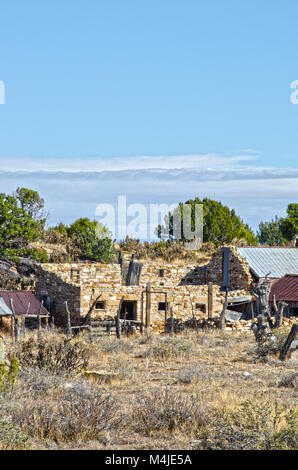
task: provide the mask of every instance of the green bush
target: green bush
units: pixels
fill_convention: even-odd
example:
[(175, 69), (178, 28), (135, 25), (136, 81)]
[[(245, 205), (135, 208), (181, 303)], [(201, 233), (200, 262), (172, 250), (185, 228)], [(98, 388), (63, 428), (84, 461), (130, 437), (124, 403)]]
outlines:
[(16, 356), (14, 354), (7, 369), (7, 367), (4, 363), (0, 365), (0, 391), (7, 390), (15, 381), (17, 377), (19, 370), (19, 362)]

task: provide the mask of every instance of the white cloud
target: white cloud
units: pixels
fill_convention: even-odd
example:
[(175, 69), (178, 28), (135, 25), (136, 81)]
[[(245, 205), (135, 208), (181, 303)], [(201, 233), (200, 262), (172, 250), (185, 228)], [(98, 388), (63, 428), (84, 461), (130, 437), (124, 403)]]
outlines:
[(4, 169), (7, 171), (56, 171), (71, 172), (106, 171), (140, 170), (151, 169), (172, 169), (195, 168), (232, 167), (242, 162), (249, 162), (255, 160), (255, 155), (239, 154), (240, 155), (227, 156), (212, 153), (208, 154), (189, 155), (167, 156), (141, 156), (122, 158), (113, 157), (111, 158), (64, 158), (28, 158), (0, 157), (0, 170)]
[(0, 158), (0, 191), (10, 193), (19, 186), (23, 186), (38, 190), (45, 199), (47, 208), (51, 212), (50, 223), (55, 223), (61, 220), (68, 223), (81, 216), (94, 217), (96, 206), (101, 203), (109, 203), (116, 204), (118, 195), (126, 195), (128, 204), (139, 203), (166, 203), (170, 204), (196, 197), (208, 197), (219, 200), (236, 210), (243, 220), (256, 228), (261, 220), (270, 220), (275, 214), (284, 215), (288, 203), (298, 201), (298, 169), (277, 168), (258, 166), (255, 156), (249, 155), (226, 156), (213, 154), (199, 155), (164, 157), (135, 157), (116, 159), (57, 160), (51, 159), (44, 161), (32, 159), (8, 159)]

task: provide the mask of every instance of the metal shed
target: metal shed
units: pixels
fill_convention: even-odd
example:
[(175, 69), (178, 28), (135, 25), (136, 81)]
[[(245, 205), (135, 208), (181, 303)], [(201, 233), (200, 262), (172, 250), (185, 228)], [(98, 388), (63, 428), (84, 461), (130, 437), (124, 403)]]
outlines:
[(298, 275), (298, 248), (284, 247), (240, 247), (236, 249), (246, 260), (249, 265), (252, 272), (257, 278), (265, 278), (268, 274), (268, 278), (275, 279), (281, 278), (288, 274), (293, 274)]
[(0, 299), (2, 299), (0, 302), (0, 309), (7, 313), (1, 315), (12, 315), (11, 301), (12, 299), (13, 307), (14, 311), (17, 316), (22, 315), (36, 315), (40, 314), (42, 316), (46, 315), (48, 317), (49, 313), (43, 305), (41, 305), (41, 301), (30, 291), (18, 291), (0, 290)]

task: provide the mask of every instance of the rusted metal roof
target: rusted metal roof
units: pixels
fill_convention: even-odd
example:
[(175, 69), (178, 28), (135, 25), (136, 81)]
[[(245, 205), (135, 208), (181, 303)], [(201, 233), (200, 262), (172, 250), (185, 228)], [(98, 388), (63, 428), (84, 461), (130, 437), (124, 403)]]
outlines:
[[(27, 314), (32, 315), (36, 315), (40, 312), (41, 315), (49, 315), (48, 311), (47, 311), (43, 305), (41, 309), (41, 303), (39, 299), (32, 292), (28, 291), (18, 291), (0, 290), (0, 296), (4, 301), (7, 307), (11, 310), (11, 298), (13, 302), (13, 307), (16, 315), (23, 315)], [(30, 303), (29, 310), (27, 308)]]
[(270, 295), (270, 301), (274, 300), (273, 299), (273, 295), (275, 295), (277, 301), (294, 302), (298, 302), (298, 275), (286, 275), (286, 276), (278, 280), (273, 284)]
[(241, 247), (237, 249), (240, 254), (245, 257), (253, 273), (259, 278), (265, 278), (268, 274), (268, 278), (281, 278), (287, 274), (298, 274), (298, 248), (266, 247)]

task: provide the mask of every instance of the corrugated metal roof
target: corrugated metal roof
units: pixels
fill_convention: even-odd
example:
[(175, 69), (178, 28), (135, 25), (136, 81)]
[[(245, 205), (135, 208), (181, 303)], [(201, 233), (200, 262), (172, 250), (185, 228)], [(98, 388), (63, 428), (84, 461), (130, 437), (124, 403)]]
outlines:
[(12, 315), (12, 312), (5, 302), (5, 301), (1, 296), (0, 299), (0, 316)]
[[(41, 304), (40, 300), (33, 293), (29, 291), (16, 291), (0, 290), (0, 296), (4, 300), (7, 307), (11, 310), (11, 306), (10, 299), (14, 300), (13, 301), (13, 305), (14, 309), (16, 315), (25, 315), (26, 313), (32, 315), (36, 315), (39, 313)], [(48, 312), (43, 305), (40, 314), (43, 315), (48, 315)], [(28, 305), (30, 302), (30, 307), (28, 312)]]
[(274, 300), (273, 299), (273, 295), (275, 295), (277, 301), (294, 302), (298, 302), (298, 275), (288, 275), (280, 279), (273, 284), (270, 295), (270, 301)]
[(251, 269), (256, 276), (263, 279), (269, 272), (268, 278), (280, 278), (288, 274), (298, 274), (298, 248), (263, 247), (239, 247), (237, 249), (240, 254), (245, 257)]

